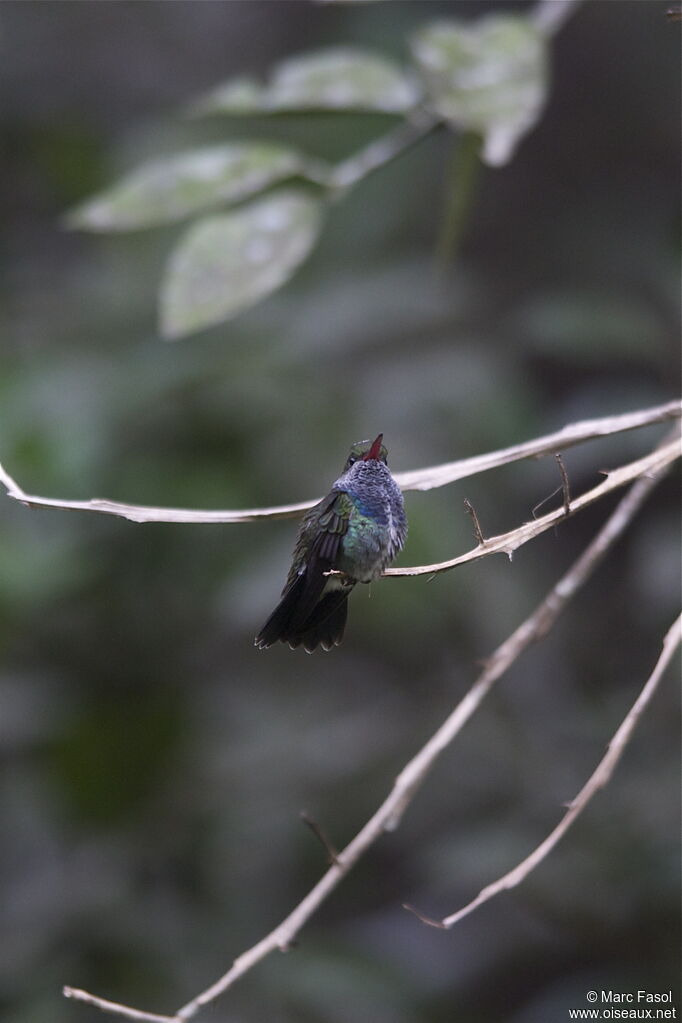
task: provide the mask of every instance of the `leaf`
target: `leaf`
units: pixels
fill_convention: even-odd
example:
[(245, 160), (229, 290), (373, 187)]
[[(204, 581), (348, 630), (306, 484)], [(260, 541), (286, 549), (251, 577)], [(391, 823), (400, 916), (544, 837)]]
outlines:
[(319, 110), (360, 110), (390, 113), (404, 113), (414, 108), (420, 98), (416, 83), (398, 65), (383, 56), (363, 50), (346, 48), (330, 48), (285, 60), (275, 67), (267, 84), (262, 85), (254, 79), (242, 77), (230, 80), (210, 93), (195, 105), (192, 112), (196, 114), (263, 114), (290, 111)]
[(247, 141), (193, 150), (153, 161), (126, 176), (116, 185), (77, 208), (67, 218), (68, 226), (94, 231), (127, 230), (146, 227), (177, 220), (220, 202), (237, 203), (278, 182), (296, 175), (305, 175), (309, 165), (312, 174), (314, 167), (300, 154), (289, 147), (266, 141)]
[(195, 102), (189, 109), (189, 113), (194, 116), (198, 116), (221, 113), (239, 115), (258, 114), (262, 112), (264, 89), (263, 85), (254, 78), (247, 76), (239, 76), (228, 81), (217, 87)]
[(476, 131), (483, 136), (483, 160), (490, 165), (500, 166), (510, 160), (519, 141), (535, 124), (545, 101), (547, 88), (547, 57), (544, 38), (530, 20), (521, 16), (501, 15), (482, 19), (476, 23), (438, 22), (424, 27), (413, 37), (412, 50), (430, 99), (429, 106), (457, 128)]
[(164, 337), (174, 339), (233, 317), (282, 285), (309, 253), (320, 231), (322, 202), (301, 190), (288, 189), (278, 191), (231, 212), (202, 219), (188, 230), (171, 255), (161, 292), (161, 330)]

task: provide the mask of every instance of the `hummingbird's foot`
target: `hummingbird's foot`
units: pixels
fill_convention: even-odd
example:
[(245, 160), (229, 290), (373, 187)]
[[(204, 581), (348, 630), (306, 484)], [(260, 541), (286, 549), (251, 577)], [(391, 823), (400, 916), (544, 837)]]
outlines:
[(341, 570), (335, 569), (329, 569), (323, 573), (324, 576), (331, 577), (335, 577), (342, 586), (347, 587), (355, 586), (356, 580)]

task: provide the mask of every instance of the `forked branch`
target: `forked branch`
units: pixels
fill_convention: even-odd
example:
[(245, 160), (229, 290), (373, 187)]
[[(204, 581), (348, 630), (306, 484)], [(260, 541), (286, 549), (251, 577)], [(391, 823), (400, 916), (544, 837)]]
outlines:
[(285, 919), (267, 935), (237, 958), (221, 978), (170, 1017), (148, 1013), (103, 999), (78, 989), (66, 988), (65, 994), (106, 1011), (142, 1023), (185, 1023), (274, 951), (287, 949), (305, 924), (356, 863), (382, 835), (398, 826), (406, 809), (441, 754), (453, 740), (481, 703), (496, 681), (525, 650), (549, 630), (558, 616), (628, 525), (669, 463), (658, 465), (641, 476), (619, 503), (605, 524), (577, 561), (550, 591), (537, 608), (492, 655), (477, 680), (441, 726), (398, 776), (387, 798), (348, 845), (336, 855), (335, 860), (318, 882)]
[(677, 459), (682, 453), (681, 439), (677, 438), (642, 458), (609, 472), (604, 481), (583, 494), (542, 517), (528, 521), (510, 532), (486, 539), (467, 553), (442, 562), (427, 565), (385, 569), (384, 576), (396, 577), (424, 575), (432, 576), (450, 570), (459, 565), (496, 553), (505, 553), (511, 558), (515, 550), (547, 530), (613, 491), (642, 476), (658, 471)]
[(568, 805), (567, 811), (554, 829), (533, 852), (508, 873), (486, 887), (467, 905), (440, 920), (428, 917), (406, 904), (405, 908), (415, 913), (423, 923), (443, 929), (449, 929), (460, 920), (500, 893), (520, 885), (533, 870), (538, 867), (585, 809), (596, 793), (608, 783), (642, 715), (657, 688), (661, 678), (682, 640), (682, 615), (671, 627), (664, 638), (661, 653), (653, 670), (632, 706), (608, 745), (607, 751), (593, 773), (580, 791)]

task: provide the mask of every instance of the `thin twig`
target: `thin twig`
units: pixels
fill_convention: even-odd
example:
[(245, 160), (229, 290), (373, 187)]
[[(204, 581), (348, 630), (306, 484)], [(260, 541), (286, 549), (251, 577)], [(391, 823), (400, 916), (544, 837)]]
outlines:
[(554, 489), (550, 494), (535, 505), (532, 509), (533, 519), (537, 518), (536, 514), (539, 509), (550, 501), (557, 493), (561, 492), (563, 497), (563, 503), (564, 513), (567, 518), (571, 514), (570, 489), (568, 477), (562, 457), (561, 453), (555, 453), (555, 458), (558, 464), (562, 482), (560, 487)]
[(555, 458), (558, 464), (562, 482), (563, 503), (565, 515), (569, 517), (571, 510), (570, 489), (568, 476), (562, 457), (561, 453), (556, 453)]
[(338, 853), (326, 834), (318, 823), (304, 811), (300, 811), (300, 819), (308, 826), (325, 850), (330, 864), (334, 864), (338, 863)]
[(173, 1016), (161, 1015), (147, 1012), (113, 1002), (93, 995), (83, 990), (66, 986), (62, 990), (64, 997), (80, 1001), (93, 1006), (105, 1012), (121, 1016), (134, 1021), (144, 1021), (144, 1023), (177, 1023), (177, 1018)]
[(531, 513), (534, 519), (536, 519), (538, 510), (545, 505), (554, 497), (561, 491), (561, 487), (556, 487), (550, 494), (540, 500), (537, 504), (532, 507)]
[(386, 569), (383, 575), (387, 577), (407, 577), (436, 574), (450, 570), (459, 565), (470, 562), (494, 553), (506, 553), (510, 558), (519, 547), (549, 529), (568, 515), (573, 515), (588, 505), (600, 499), (610, 492), (640, 477), (656, 471), (680, 457), (682, 452), (679, 438), (644, 457), (610, 472), (604, 481), (573, 500), (568, 513), (563, 506), (539, 518), (528, 521), (510, 532), (486, 539), (483, 543), (463, 555), (435, 564)]
[(536, 849), (512, 870), (486, 887), (470, 902), (458, 911), (439, 920), (424, 916), (409, 905), (404, 905), (423, 922), (441, 929), (448, 929), (483, 904), (502, 892), (518, 886), (545, 859), (599, 790), (607, 785), (641, 717), (682, 639), (682, 615), (665, 634), (662, 651), (652, 672), (609, 744), (606, 753), (591, 776), (580, 791), (568, 805), (568, 810), (554, 829)]
[[(287, 949), (299, 931), (367, 850), (387, 831), (393, 830), (398, 826), (407, 807), (439, 757), (479, 706), (496, 681), (525, 650), (549, 630), (558, 616), (628, 525), (658, 480), (665, 472), (665, 466), (656, 473), (641, 477), (621, 500), (605, 524), (580, 557), (535, 610), (494, 653), (471, 688), (440, 727), (397, 777), (388, 797), (353, 839), (337, 856), (337, 860), (298, 905), (276, 928), (236, 959), (229, 970), (214, 984), (189, 1002), (171, 1018), (172, 1023), (185, 1023), (274, 951)], [(119, 1014), (128, 1016), (135, 1011), (120, 1007)], [(84, 1000), (99, 1004), (93, 997), (83, 992)], [(132, 1018), (154, 1020), (159, 1018), (140, 1015)]]
[(466, 511), (472, 519), (474, 528), (474, 532), (477, 543), (480, 547), (485, 544), (485, 540), (476, 511), (470, 501), (465, 498), (463, 503)]
[(423, 923), (431, 927), (442, 929), (446, 929), (444, 924), (440, 921), (423, 913), (410, 903), (402, 903), (403, 908), (407, 910), (415, 916)]
[[(522, 459), (549, 454), (592, 439), (635, 429), (682, 416), (682, 401), (673, 401), (652, 408), (570, 424), (557, 432), (494, 452), (439, 465), (395, 474), (395, 478), (402, 489), (426, 491)], [(242, 510), (201, 510), (135, 505), (97, 498), (89, 500), (69, 500), (48, 498), (27, 493), (0, 464), (0, 483), (4, 484), (9, 497), (28, 506), (100, 513), (122, 517), (134, 522), (215, 523), (240, 523), (268, 519), (279, 519), (295, 517), (312, 507), (320, 498), (286, 505)]]

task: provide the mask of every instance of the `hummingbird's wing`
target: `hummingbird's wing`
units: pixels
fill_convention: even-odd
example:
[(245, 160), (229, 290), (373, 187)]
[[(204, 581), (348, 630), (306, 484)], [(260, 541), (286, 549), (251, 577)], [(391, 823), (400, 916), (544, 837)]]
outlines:
[(333, 491), (306, 515), (297, 538), (292, 568), (288, 577), (284, 593), (296, 584), (299, 594), (296, 604), (295, 619), (296, 624), (303, 624), (313, 612), (324, 591), (331, 592), (342, 590), (347, 594), (349, 588), (341, 578), (327, 575), (330, 569), (335, 569), (343, 538), (347, 532), (353, 504), (348, 494), (342, 491)]
[(332, 491), (320, 504), (318, 513), (316, 517), (316, 528), (317, 534), (311, 546), (311, 553), (318, 559), (327, 562), (334, 568), (342, 540), (348, 529), (351, 513), (354, 507), (351, 499), (345, 491)]
[(347, 532), (353, 504), (347, 492), (333, 491), (307, 513), (301, 524), (296, 542), (292, 566), (279, 602), (254, 641), (261, 648), (266, 648), (279, 640), (286, 642), (293, 648), (303, 644), (310, 653), (319, 644), (327, 650), (341, 642), (345, 625), (347, 597), (354, 583), (345, 576), (327, 574), (337, 563), (343, 538)]
[(335, 566), (342, 540), (347, 531), (353, 504), (348, 494), (341, 491), (331, 491), (326, 497), (306, 513), (297, 536), (292, 564), (283, 592), (305, 572), (314, 568), (316, 563), (320, 561), (326, 562), (325, 571)]

